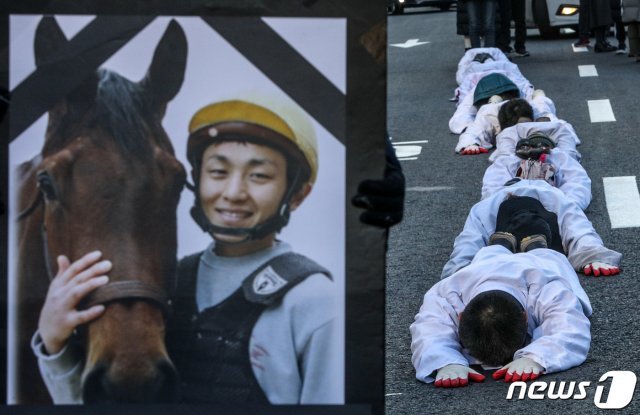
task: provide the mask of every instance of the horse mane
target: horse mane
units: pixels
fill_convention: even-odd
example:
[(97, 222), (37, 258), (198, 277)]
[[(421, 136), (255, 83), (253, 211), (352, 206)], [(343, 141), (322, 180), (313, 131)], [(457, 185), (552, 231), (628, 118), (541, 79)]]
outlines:
[(132, 82), (115, 72), (100, 68), (98, 72), (98, 80), (95, 104), (95, 126), (102, 128), (109, 133), (125, 152), (135, 154), (139, 157), (145, 154), (151, 154), (151, 148), (148, 136), (154, 132), (151, 123), (155, 121), (156, 117), (151, 108), (151, 101), (139, 83)]

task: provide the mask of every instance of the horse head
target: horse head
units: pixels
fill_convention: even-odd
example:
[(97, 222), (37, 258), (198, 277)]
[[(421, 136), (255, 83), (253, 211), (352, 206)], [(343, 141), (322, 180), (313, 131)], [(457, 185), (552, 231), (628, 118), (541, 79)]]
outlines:
[[(96, 290), (84, 303), (102, 303), (107, 307), (100, 317), (82, 329), (86, 338), (86, 358), (82, 380), (84, 402), (118, 401), (123, 402), (171, 401), (177, 397), (178, 380), (164, 344), (167, 284), (173, 281), (176, 269), (177, 225), (176, 210), (185, 179), (184, 168), (174, 156), (173, 147), (161, 124), (167, 103), (176, 95), (182, 84), (186, 62), (186, 38), (179, 25), (172, 20), (160, 41), (147, 74), (141, 82), (132, 82), (114, 72), (101, 69), (82, 82), (80, 86), (50, 109), (45, 143), (40, 157), (29, 166), (21, 204), (40, 211), (23, 218), (21, 249), (23, 255), (29, 255), (21, 266), (22, 271), (41, 279), (53, 274), (52, 265), (58, 255), (66, 255), (72, 261), (93, 250), (99, 250), (113, 263), (109, 284)], [(66, 39), (52, 18), (44, 18), (37, 29), (35, 42), (36, 64), (46, 62)], [(33, 254), (42, 254), (43, 261), (34, 260)], [(29, 270), (30, 265), (41, 269)]]

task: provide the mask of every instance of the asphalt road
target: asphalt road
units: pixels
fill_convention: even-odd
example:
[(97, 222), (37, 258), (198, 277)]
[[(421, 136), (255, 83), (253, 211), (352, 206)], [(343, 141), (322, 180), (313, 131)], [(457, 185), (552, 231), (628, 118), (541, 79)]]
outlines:
[[(625, 176), (640, 176), (638, 148), (640, 114), (637, 106), (640, 81), (640, 64), (625, 55), (572, 52), (573, 34), (550, 40), (542, 40), (531, 31), (526, 45), (532, 56), (513, 59), (523, 73), (536, 87), (544, 90), (555, 102), (558, 116), (572, 123), (584, 144), (579, 148), (583, 156), (582, 163), (592, 179), (593, 200), (586, 213), (607, 246), (624, 254), (622, 275), (609, 278), (581, 277), (581, 282), (590, 298), (593, 308), (591, 349), (586, 362), (579, 367), (542, 377), (546, 381), (590, 381), (585, 400), (506, 400), (508, 384), (487, 379), (484, 383), (457, 389), (442, 389), (416, 381), (411, 359), (409, 327), (421, 304), (423, 295), (439, 278), (439, 274), (452, 249), (454, 237), (460, 232), (469, 209), (480, 197), (482, 175), (487, 166), (487, 155), (460, 156), (453, 153), (457, 137), (448, 131), (448, 120), (456, 108), (449, 100), (456, 86), (455, 75), (457, 65), (464, 52), (462, 37), (455, 35), (455, 12), (442, 12), (435, 9), (412, 9), (404, 15), (388, 17), (388, 44), (403, 43), (411, 38), (430, 42), (409, 48), (388, 47), (388, 128), (395, 143), (426, 140), (416, 160), (402, 161), (407, 181), (405, 220), (391, 231), (387, 261), (386, 350), (386, 415), (412, 414), (547, 413), (581, 414), (602, 413), (594, 404), (595, 389), (601, 376), (608, 371), (623, 370), (640, 374), (640, 326), (638, 298), (638, 263), (640, 232), (637, 228), (611, 229), (603, 188), (602, 177)], [(616, 122), (591, 123), (586, 100), (609, 98)], [(599, 77), (580, 78), (577, 65), (596, 65)], [(630, 405), (617, 413), (640, 413), (640, 397), (637, 391)], [(606, 391), (610, 382), (603, 382)]]

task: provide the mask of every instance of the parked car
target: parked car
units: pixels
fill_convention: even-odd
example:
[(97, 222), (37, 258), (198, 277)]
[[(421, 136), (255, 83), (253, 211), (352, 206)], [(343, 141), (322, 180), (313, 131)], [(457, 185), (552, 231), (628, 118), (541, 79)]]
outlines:
[(435, 7), (439, 8), (444, 11), (449, 10), (452, 5), (456, 4), (457, 0), (388, 0), (388, 4), (387, 9), (388, 14), (400, 14), (404, 13), (404, 9), (408, 7)]
[(527, 26), (533, 28), (538, 27), (542, 38), (556, 37), (559, 33), (559, 29), (568, 27), (576, 29), (578, 24), (579, 0), (525, 0), (526, 8), (525, 10)]

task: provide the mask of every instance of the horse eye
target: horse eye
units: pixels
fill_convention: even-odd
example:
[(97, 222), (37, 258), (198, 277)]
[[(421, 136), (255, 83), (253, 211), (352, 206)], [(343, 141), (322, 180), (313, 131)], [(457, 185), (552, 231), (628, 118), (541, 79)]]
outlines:
[(37, 174), (38, 187), (43, 193), (47, 200), (56, 200), (57, 196), (53, 180), (48, 172), (44, 171)]

